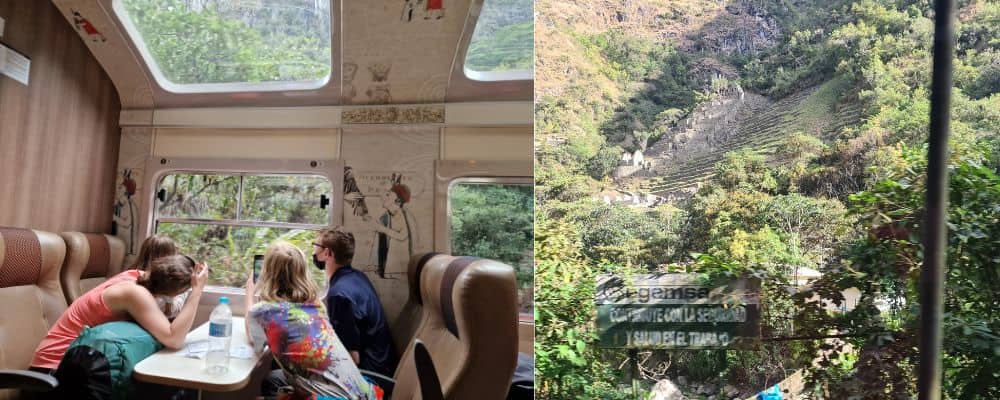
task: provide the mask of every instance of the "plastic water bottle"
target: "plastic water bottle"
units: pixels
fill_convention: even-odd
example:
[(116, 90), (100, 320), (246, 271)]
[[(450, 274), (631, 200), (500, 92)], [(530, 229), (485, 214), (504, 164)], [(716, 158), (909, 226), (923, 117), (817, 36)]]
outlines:
[(230, 348), (232, 333), (232, 314), (227, 297), (220, 297), (219, 303), (210, 316), (208, 350), (206, 356), (206, 372), (213, 375), (220, 375), (225, 374), (228, 370), (230, 354)]

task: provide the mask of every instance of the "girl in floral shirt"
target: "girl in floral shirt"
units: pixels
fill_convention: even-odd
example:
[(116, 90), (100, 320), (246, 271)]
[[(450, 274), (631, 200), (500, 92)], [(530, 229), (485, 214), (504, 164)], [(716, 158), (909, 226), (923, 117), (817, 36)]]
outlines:
[[(284, 378), (294, 389), (293, 398), (323, 398), (361, 400), (381, 400), (381, 390), (364, 379), (326, 318), (327, 313), (318, 295), (318, 290), (310, 278), (304, 254), (297, 247), (285, 242), (276, 242), (267, 249), (259, 283), (254, 284), (252, 275), (247, 282), (246, 310), (246, 329), (256, 351), (262, 353), (264, 344), (268, 345), (283, 371)], [(254, 304), (254, 295), (258, 285), (261, 302)]]

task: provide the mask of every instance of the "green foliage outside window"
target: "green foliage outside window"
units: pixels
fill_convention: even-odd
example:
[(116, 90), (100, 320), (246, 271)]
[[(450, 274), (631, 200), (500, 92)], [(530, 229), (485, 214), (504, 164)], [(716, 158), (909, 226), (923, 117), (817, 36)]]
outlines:
[(534, 29), (531, 0), (486, 0), (483, 7), (467, 52), (465, 67), (470, 70), (480, 72), (521, 71), (532, 71), (533, 64)]
[(451, 187), (449, 195), (450, 211), (450, 234), (452, 254), (464, 256), (474, 256), (498, 260), (514, 267), (516, 271), (522, 310), (529, 313), (532, 307), (533, 289), (533, 194), (531, 185), (480, 183), (456, 183)]
[[(540, 97), (537, 109), (537, 181), (536, 348), (539, 396), (552, 399), (617, 398), (629, 384), (623, 366), (631, 362), (622, 351), (596, 349), (593, 336), (593, 276), (596, 272), (679, 271), (721, 276), (752, 274), (763, 277), (762, 321), (765, 337), (844, 335), (840, 340), (800, 340), (766, 343), (751, 351), (654, 352), (670, 365), (663, 377), (676, 381), (679, 375), (720, 386), (732, 383), (746, 398), (801, 367), (805, 371), (806, 395), (812, 398), (911, 398), (916, 392), (916, 326), (919, 315), (917, 288), (922, 258), (924, 176), (929, 114), (930, 55), (933, 14), (927, 1), (806, 2), (790, 8), (787, 2), (769, 0), (753, 4), (777, 19), (786, 33), (775, 47), (752, 56), (727, 56), (706, 50), (679, 54), (668, 63), (635, 44), (644, 41), (616, 32), (598, 34), (571, 32), (562, 39), (574, 39), (588, 52), (565, 57), (599, 72), (567, 85), (558, 97)], [(946, 288), (943, 399), (990, 399), (1000, 397), (1000, 320), (997, 310), (1000, 183), (1000, 95), (997, 91), (996, 1), (959, 1), (954, 87), (952, 98), (948, 262)], [(780, 99), (822, 83), (839, 82), (834, 107), (857, 107), (860, 120), (821, 137), (791, 131), (770, 153), (751, 148), (726, 154), (695, 193), (654, 209), (598, 204), (594, 195), (616, 184), (605, 174), (594, 174), (606, 156), (601, 150), (624, 145), (631, 132), (657, 130), (657, 120), (677, 120), (663, 113), (672, 108), (685, 112), (705, 101), (699, 94), (711, 89), (682, 60), (714, 58), (734, 68), (745, 91)], [(810, 267), (824, 274), (805, 291), (794, 287), (789, 275), (798, 267)], [(855, 288), (863, 294), (854, 308), (848, 307), (843, 290)], [(692, 86), (647, 85), (666, 76), (691, 77), (674, 81)], [(653, 96), (669, 101), (657, 105)]]
[[(329, 224), (329, 208), (320, 208), (320, 195), (331, 196), (332, 188), (328, 180), (315, 176), (247, 176), (179, 173), (169, 175), (162, 180), (159, 187), (164, 190), (164, 201), (157, 200), (156, 213), (156, 232), (168, 236), (177, 243), (181, 251), (209, 264), (210, 268), (209, 284), (227, 287), (243, 287), (252, 267), (252, 259), (255, 254), (264, 254), (270, 244), (278, 240), (287, 241), (302, 249), (309, 265), (313, 249), (311, 245), (315, 236), (315, 230), (306, 226), (324, 226)], [(314, 281), (320, 288), (326, 285), (324, 274), (310, 266), (309, 270)], [(267, 223), (294, 224), (290, 227), (266, 226)]]
[(187, 0), (122, 0), (127, 16), (141, 35), (132, 39), (144, 43), (157, 67), (167, 80), (176, 84), (287, 82), (322, 80), (331, 73), (331, 26), (329, 6), (314, 8), (316, 2), (310, 1), (210, 2)]

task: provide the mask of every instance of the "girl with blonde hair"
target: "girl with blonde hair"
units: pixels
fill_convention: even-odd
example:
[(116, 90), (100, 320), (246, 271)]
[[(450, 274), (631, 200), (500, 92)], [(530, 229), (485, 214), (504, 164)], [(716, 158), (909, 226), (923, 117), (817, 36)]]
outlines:
[[(308, 398), (312, 395), (344, 399), (377, 400), (380, 389), (363, 378), (346, 349), (340, 341), (326, 317), (327, 313), (319, 295), (319, 290), (310, 278), (305, 256), (301, 250), (286, 242), (276, 242), (267, 249), (258, 282), (254, 283), (252, 274), (248, 277), (246, 289), (246, 330), (256, 352), (262, 352), (266, 343), (282, 369), (274, 371), (265, 384), (264, 396), (274, 395), (272, 386), (282, 386), (288, 381), (294, 390), (293, 398)], [(255, 303), (254, 294), (259, 292), (262, 301)]]

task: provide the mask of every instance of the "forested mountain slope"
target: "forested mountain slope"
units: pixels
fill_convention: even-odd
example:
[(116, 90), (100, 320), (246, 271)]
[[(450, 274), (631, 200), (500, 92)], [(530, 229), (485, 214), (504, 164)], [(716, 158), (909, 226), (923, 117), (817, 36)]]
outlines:
[[(595, 348), (593, 296), (595, 274), (652, 271), (687, 271), (716, 277), (751, 274), (764, 278), (763, 336), (814, 336), (836, 331), (848, 337), (841, 341), (805, 340), (765, 342), (753, 351), (654, 352), (645, 362), (644, 388), (661, 379), (683, 379), (720, 388), (727, 385), (748, 396), (799, 368), (805, 371), (807, 393), (813, 397), (912, 398), (915, 388), (917, 302), (916, 285), (922, 263), (922, 214), (933, 26), (930, 0), (892, 0), (566, 1), (536, 1), (536, 306), (539, 311), (536, 344), (542, 398), (634, 398), (620, 367), (632, 362), (625, 351)], [(964, 0), (957, 2), (956, 48), (951, 130), (948, 283), (945, 304), (945, 398), (1000, 398), (995, 372), (1000, 364), (1000, 320), (994, 312), (1000, 293), (1000, 176), (1000, 1)], [(850, 312), (831, 314), (794, 290), (790, 276), (801, 266), (824, 274), (807, 293), (836, 305), (847, 288), (860, 291), (861, 299)], [(662, 194), (661, 201), (619, 203), (607, 193)]]

